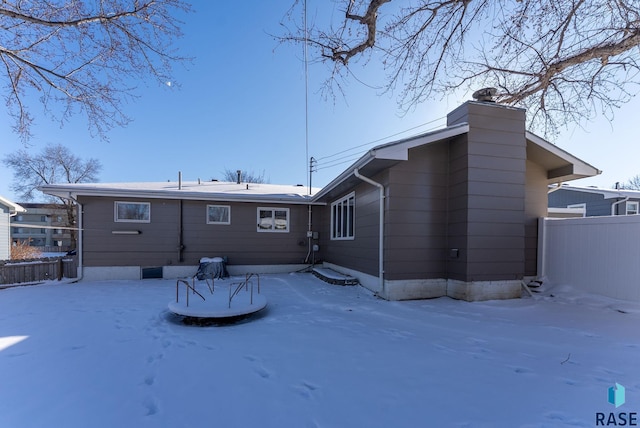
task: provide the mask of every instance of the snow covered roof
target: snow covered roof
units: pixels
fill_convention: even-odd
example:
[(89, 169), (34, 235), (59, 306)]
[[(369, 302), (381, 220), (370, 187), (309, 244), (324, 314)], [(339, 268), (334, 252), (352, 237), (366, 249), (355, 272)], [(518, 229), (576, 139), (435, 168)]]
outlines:
[(599, 194), (603, 195), (605, 199), (621, 198), (625, 198), (640, 199), (640, 191), (636, 190), (610, 189), (606, 189), (595, 187), (586, 187), (566, 185), (564, 183), (561, 187), (553, 189), (590, 193)]
[[(44, 185), (38, 188), (44, 193), (66, 198), (74, 198), (78, 196), (98, 196), (167, 199), (174, 199), (220, 201), (261, 202), (299, 204), (309, 204), (313, 195), (308, 194), (308, 187), (297, 185), (281, 185), (250, 183), (242, 183), (214, 181), (201, 181), (197, 182), (158, 182), (136, 183), (97, 183), (55, 184)], [(316, 193), (319, 189), (312, 189), (312, 194)]]

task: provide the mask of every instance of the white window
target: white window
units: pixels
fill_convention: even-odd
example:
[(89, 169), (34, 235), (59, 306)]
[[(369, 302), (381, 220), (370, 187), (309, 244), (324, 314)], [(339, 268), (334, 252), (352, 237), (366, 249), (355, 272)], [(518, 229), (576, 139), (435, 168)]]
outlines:
[(636, 215), (640, 213), (639, 207), (640, 203), (637, 201), (627, 201), (626, 204), (626, 214), (629, 215)]
[(289, 208), (279, 208), (259, 207), (257, 210), (257, 232), (289, 232)]
[(577, 211), (580, 211), (582, 215), (582, 217), (586, 217), (586, 203), (579, 203), (577, 204), (573, 204), (567, 205), (567, 208), (574, 209)]
[(146, 202), (123, 202), (115, 201), (115, 212), (114, 217), (116, 222), (125, 222), (150, 223), (150, 203)]
[(341, 199), (336, 201), (331, 204), (331, 240), (350, 240), (354, 239), (355, 233), (355, 229), (354, 225), (355, 219), (355, 193), (353, 192)]
[(230, 206), (216, 205), (207, 205), (207, 224), (219, 224), (230, 225)]

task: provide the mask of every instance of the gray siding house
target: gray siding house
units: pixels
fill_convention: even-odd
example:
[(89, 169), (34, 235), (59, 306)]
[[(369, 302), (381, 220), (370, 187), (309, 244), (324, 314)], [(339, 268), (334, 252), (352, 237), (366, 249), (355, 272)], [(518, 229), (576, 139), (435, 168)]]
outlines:
[(303, 188), (230, 183), (169, 183), (121, 185), (98, 184), (50, 185), (41, 187), (44, 192), (77, 200), (81, 207), (81, 264), (85, 277), (144, 276), (145, 269), (161, 266), (164, 278), (192, 274), (200, 257), (228, 256), (230, 273), (248, 271), (258, 272), (293, 271), (315, 261), (343, 273), (355, 276), (361, 284), (389, 300), (426, 298), (448, 296), (468, 301), (520, 297), (521, 279), (537, 275), (537, 219), (547, 215), (547, 187), (551, 184), (596, 175), (599, 170), (525, 130), (525, 111), (488, 102), (469, 101), (450, 113), (443, 129), (375, 147), (323, 188), (306, 195)]
[(604, 189), (593, 187), (582, 187), (566, 185), (552, 188), (548, 196), (548, 201), (549, 209), (556, 208), (581, 208), (585, 216), (631, 215), (635, 215), (640, 214), (640, 191), (632, 190)]
[(0, 197), (0, 260), (6, 260), (11, 258), (11, 247), (12, 243), (11, 234), (11, 217), (15, 216), (15, 215), (26, 211), (23, 207), (1, 196)]

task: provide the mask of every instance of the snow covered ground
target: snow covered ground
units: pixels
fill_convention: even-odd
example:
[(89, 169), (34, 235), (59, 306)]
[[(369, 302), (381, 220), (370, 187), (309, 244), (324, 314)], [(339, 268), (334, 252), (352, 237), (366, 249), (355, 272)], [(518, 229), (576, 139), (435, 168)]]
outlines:
[[(231, 325), (201, 327), (181, 324), (167, 309), (168, 302), (175, 298), (175, 280), (118, 281), (17, 287), (0, 291), (0, 428), (83, 427), (440, 427), (492, 427), (595, 426), (596, 412), (640, 412), (640, 306), (583, 294), (566, 287), (556, 287), (533, 299), (469, 303), (446, 298), (406, 302), (389, 302), (378, 299), (361, 287), (344, 287), (326, 284), (309, 274), (262, 276), (261, 285), (269, 306), (251, 320)], [(626, 403), (617, 409), (606, 401), (608, 388), (617, 382), (626, 387)]]

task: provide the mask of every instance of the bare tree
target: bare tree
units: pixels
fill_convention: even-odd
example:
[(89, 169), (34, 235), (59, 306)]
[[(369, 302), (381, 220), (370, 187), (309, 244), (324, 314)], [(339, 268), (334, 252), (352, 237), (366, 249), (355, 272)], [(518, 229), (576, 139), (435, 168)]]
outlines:
[(265, 173), (264, 169), (261, 173), (257, 174), (254, 171), (248, 172), (245, 170), (237, 170), (225, 169), (223, 173), (222, 173), (224, 181), (233, 182), (239, 180), (244, 183), (266, 183), (269, 181), (265, 177)]
[[(34, 155), (23, 149), (8, 155), (3, 159), (3, 163), (9, 168), (13, 170), (13, 182), (11, 187), (22, 200), (29, 201), (38, 199), (37, 188), (44, 184), (96, 182), (102, 166), (99, 160), (92, 158), (84, 160), (72, 154), (69, 149), (61, 145), (49, 145), (39, 154)], [(71, 228), (72, 241), (75, 242), (76, 236), (76, 206), (74, 202), (63, 198), (51, 197), (50, 202), (56, 202), (64, 205), (67, 216), (67, 227)]]
[(618, 186), (620, 189), (633, 190), (640, 190), (640, 174), (638, 174)]
[(460, 89), (468, 90), (488, 86), (498, 87), (497, 102), (527, 108), (531, 125), (547, 134), (556, 132), (558, 127), (568, 122), (578, 123), (597, 114), (604, 114), (611, 118), (615, 109), (637, 94), (640, 51), (640, 9), (637, 0), (422, 0), (396, 3), (389, 0), (336, 0), (342, 12), (332, 14), (329, 22), (319, 22), (322, 16), (305, 28), (298, 18), (297, 10), (303, 3), (297, 0), (282, 24), (288, 28), (279, 40), (289, 42), (307, 43), (314, 59), (325, 62), (330, 68), (326, 87), (331, 91), (341, 90), (343, 80), (349, 77), (354, 63), (379, 61), (386, 71), (384, 90), (399, 90), (400, 105), (405, 109), (428, 99)]
[(32, 108), (28, 107), (31, 97), (39, 97), (45, 112), (63, 124), (74, 114), (81, 111), (87, 118), (90, 132), (105, 139), (107, 131), (113, 127), (126, 125), (130, 120), (121, 109), (122, 100), (132, 97), (135, 82), (149, 77), (163, 84), (171, 81), (170, 75), (172, 62), (183, 60), (172, 47), (172, 42), (181, 34), (176, 13), (189, 11), (189, 6), (179, 0), (107, 0), (83, 2), (75, 0), (62, 2), (5, 0), (0, 3), (0, 81), (4, 83), (3, 98), (14, 121), (13, 129), (25, 142), (30, 136), (30, 128), (33, 122)]

